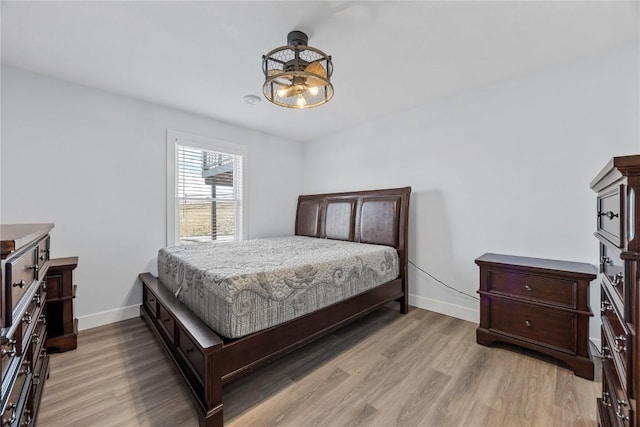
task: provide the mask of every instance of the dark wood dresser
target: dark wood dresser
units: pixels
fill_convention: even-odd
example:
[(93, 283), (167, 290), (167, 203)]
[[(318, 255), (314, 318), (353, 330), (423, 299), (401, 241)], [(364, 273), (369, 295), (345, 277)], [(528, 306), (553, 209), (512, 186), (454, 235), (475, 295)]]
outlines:
[(47, 290), (47, 308), (46, 312), (47, 324), (47, 333), (46, 348), (51, 351), (63, 352), (77, 348), (77, 319), (74, 318), (73, 303), (76, 293), (76, 287), (73, 283), (73, 270), (77, 267), (78, 257), (52, 259), (46, 278)]
[(595, 235), (599, 242), (600, 268), (599, 280), (601, 293), (602, 394), (598, 401), (600, 426), (638, 426), (637, 407), (637, 396), (640, 384), (639, 376), (638, 317), (639, 280), (638, 263), (640, 256), (640, 155), (613, 157), (591, 182), (591, 189), (597, 193), (596, 228)]
[(480, 323), (476, 335), (478, 344), (489, 345), (495, 342), (504, 342), (531, 349), (563, 361), (579, 376), (594, 380), (594, 365), (589, 350), (589, 319), (592, 315), (589, 305), (589, 283), (597, 277), (595, 268), (592, 264), (513, 256), (486, 253), (475, 261), (480, 268)]
[(0, 225), (1, 262), (0, 325), (0, 368), (1, 374), (0, 399), (1, 427), (23, 427), (34, 426), (45, 380), (48, 376), (49, 366), (49, 358), (44, 343), (46, 339), (46, 287), (44, 280), (50, 265), (49, 255), (50, 243), (49, 231), (53, 228), (53, 224)]

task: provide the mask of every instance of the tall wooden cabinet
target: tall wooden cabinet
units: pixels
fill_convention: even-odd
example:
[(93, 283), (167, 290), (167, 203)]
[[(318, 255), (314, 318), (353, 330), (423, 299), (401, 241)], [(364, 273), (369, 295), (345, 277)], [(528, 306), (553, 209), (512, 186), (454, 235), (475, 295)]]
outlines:
[(5, 427), (34, 427), (45, 380), (49, 371), (49, 358), (44, 343), (47, 337), (46, 320), (46, 305), (47, 291), (44, 280), (50, 265), (49, 253), (50, 243), (49, 231), (53, 228), (53, 224), (0, 225), (1, 262), (0, 323), (0, 426)]
[(640, 349), (638, 344), (639, 320), (640, 274), (638, 268), (640, 257), (640, 155), (613, 157), (591, 182), (591, 188), (598, 194), (595, 213), (597, 225), (595, 235), (599, 242), (600, 268), (601, 315), (602, 321), (601, 337), (602, 351), (602, 395), (597, 399), (600, 426), (638, 426), (637, 400), (640, 389), (639, 372)]

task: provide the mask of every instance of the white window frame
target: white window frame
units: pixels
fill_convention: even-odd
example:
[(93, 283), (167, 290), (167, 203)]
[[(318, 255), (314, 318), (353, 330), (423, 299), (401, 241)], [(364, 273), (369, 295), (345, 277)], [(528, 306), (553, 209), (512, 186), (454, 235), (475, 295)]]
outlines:
[(184, 145), (207, 150), (242, 156), (242, 173), (241, 177), (242, 199), (240, 204), (242, 220), (241, 227), (241, 234), (235, 237), (240, 240), (246, 240), (248, 233), (248, 205), (247, 152), (247, 147), (245, 146), (207, 137), (167, 129), (167, 231), (166, 238), (167, 246), (174, 246), (179, 244), (179, 212), (177, 174), (177, 159), (178, 145)]

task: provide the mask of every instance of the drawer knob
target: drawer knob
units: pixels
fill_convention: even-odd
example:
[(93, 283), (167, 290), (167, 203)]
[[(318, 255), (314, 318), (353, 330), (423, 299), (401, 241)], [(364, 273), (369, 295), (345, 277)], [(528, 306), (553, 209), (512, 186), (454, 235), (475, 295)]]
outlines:
[(39, 265), (37, 264), (35, 264), (33, 265), (28, 268), (34, 270), (34, 272), (38, 272), (39, 270)]
[(615, 217), (619, 217), (619, 214), (611, 211), (606, 211), (608, 212), (598, 212), (598, 217), (600, 217), (604, 216), (611, 220)]
[(602, 256), (600, 260), (601, 264), (603, 265), (607, 264), (611, 264), (611, 259), (607, 256)]
[(531, 327), (532, 325), (532, 324), (529, 320), (525, 320), (525, 324), (527, 327)]
[(611, 360), (613, 359), (612, 355), (610, 353), (610, 348), (607, 346), (602, 346), (602, 358), (606, 360), (606, 359)]
[(532, 289), (532, 287), (531, 286), (527, 284), (527, 285), (524, 286), (524, 287), (527, 291), (531, 291)]
[(12, 286), (14, 287), (18, 287), (22, 289), (23, 288), (26, 286), (26, 282), (24, 280), (20, 280), (20, 282), (13, 283)]
[(30, 313), (29, 312), (25, 312), (24, 317), (23, 315), (22, 321), (29, 325), (32, 323), (32, 317)]
[(623, 283), (623, 274), (619, 272), (620, 273), (615, 274), (614, 278), (613, 283), (612, 283), (614, 287), (619, 285)]

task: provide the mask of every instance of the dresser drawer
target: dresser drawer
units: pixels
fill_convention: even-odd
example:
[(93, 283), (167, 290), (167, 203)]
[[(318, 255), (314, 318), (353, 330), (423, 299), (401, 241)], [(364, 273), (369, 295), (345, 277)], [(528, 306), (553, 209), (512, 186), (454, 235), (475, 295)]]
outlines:
[(533, 301), (540, 301), (564, 307), (575, 308), (577, 303), (577, 284), (575, 281), (537, 275), (490, 269), (488, 272), (487, 284), (489, 292), (499, 294), (514, 296)]
[(624, 238), (622, 225), (623, 225), (623, 199), (622, 194), (624, 190), (624, 185), (619, 185), (599, 195), (597, 199), (597, 232), (618, 247), (622, 247)]
[[(615, 299), (620, 302), (616, 304), (618, 305), (626, 307), (630, 306), (629, 293), (628, 285), (625, 280), (624, 273), (624, 262), (621, 258), (620, 250), (611, 245), (600, 242), (600, 271), (606, 279), (611, 287), (617, 294)], [(625, 318), (627, 318), (627, 313), (622, 313)]]
[(541, 346), (548, 347), (568, 353), (575, 354), (577, 350), (577, 314), (532, 305), (511, 300), (505, 300), (496, 297), (490, 301), (490, 329), (495, 332), (503, 333), (513, 337), (534, 343)]
[(143, 287), (143, 294), (144, 304), (147, 308), (148, 310), (154, 317), (157, 316), (157, 300), (156, 296), (145, 287)]
[(172, 315), (167, 311), (163, 305), (159, 304), (159, 308), (158, 313), (159, 323), (163, 331), (169, 339), (172, 344), (174, 341), (174, 335), (175, 321)]
[(20, 345), (18, 338), (21, 333), (21, 329), (17, 328), (13, 335), (6, 337), (6, 341), (0, 345), (0, 384), (6, 383), (8, 373), (15, 369), (15, 364), (19, 363), (19, 353), (18, 348)]
[(607, 288), (603, 286), (601, 289), (601, 309), (603, 357), (608, 357), (613, 363), (616, 372), (623, 388), (627, 394), (631, 394), (630, 387), (632, 383), (632, 364), (631, 357), (633, 345), (631, 332), (612, 302)]
[(195, 344), (182, 328), (178, 328), (178, 342), (177, 344), (178, 352), (183, 359), (187, 361), (189, 365), (193, 370), (195, 375), (201, 384), (203, 383), (204, 375), (204, 355), (197, 345)]
[(14, 309), (18, 304), (23, 296), (36, 282), (37, 273), (36, 262), (36, 252), (35, 248), (25, 252), (20, 256), (5, 263), (5, 280), (4, 284), (8, 303), (10, 300), (10, 307), (6, 315), (7, 317), (5, 325), (8, 326), (12, 323), (12, 314)]
[(13, 386), (10, 390), (4, 410), (1, 417), (2, 427), (14, 427), (19, 426), (21, 416), (27, 405), (28, 395), (28, 388), (31, 374), (30, 372), (26, 373), (24, 370), (20, 370), (17, 374)]
[(37, 250), (38, 274), (38, 278), (43, 278), (46, 274), (46, 270), (48, 266), (50, 259), (50, 236), (46, 236), (38, 242)]
[(611, 359), (603, 358), (602, 367), (602, 405), (607, 409), (606, 413), (608, 416), (609, 424), (620, 427), (633, 425), (631, 421), (634, 420), (634, 415), (630, 405), (629, 400), (620, 383), (616, 374), (611, 365)]

